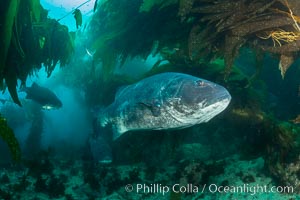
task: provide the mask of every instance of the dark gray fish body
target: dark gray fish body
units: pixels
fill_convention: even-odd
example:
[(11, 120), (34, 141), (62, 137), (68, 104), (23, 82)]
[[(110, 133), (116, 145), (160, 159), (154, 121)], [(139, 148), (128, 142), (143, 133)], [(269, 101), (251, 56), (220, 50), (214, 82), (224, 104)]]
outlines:
[(231, 99), (229, 92), (223, 87), (215, 83), (189, 75), (180, 73), (173, 73), (164, 73), (152, 76), (142, 80), (134, 84), (124, 87), (117, 92), (114, 102), (105, 109), (99, 116), (99, 120), (102, 126), (106, 126), (108, 124), (112, 124), (115, 139), (123, 133), (132, 130), (151, 130), (176, 129), (188, 127), (208, 121), (221, 112), (227, 107)]
[[(88, 141), (89, 143), (90, 151), (92, 155), (94, 161), (98, 163), (107, 164), (112, 162), (112, 152), (110, 140), (111, 135), (108, 134), (110, 133), (105, 130), (108, 130), (104, 128), (99, 125), (99, 123), (97, 123), (97, 119), (95, 118), (93, 121), (93, 131)], [(96, 110), (98, 109), (96, 108), (95, 108)]]
[(41, 105), (43, 109), (57, 109), (61, 107), (62, 107), (62, 103), (54, 93), (50, 90), (48, 88), (42, 87), (35, 83), (33, 83), (31, 87), (27, 87), (23, 90), (27, 93), (26, 99), (30, 99)]

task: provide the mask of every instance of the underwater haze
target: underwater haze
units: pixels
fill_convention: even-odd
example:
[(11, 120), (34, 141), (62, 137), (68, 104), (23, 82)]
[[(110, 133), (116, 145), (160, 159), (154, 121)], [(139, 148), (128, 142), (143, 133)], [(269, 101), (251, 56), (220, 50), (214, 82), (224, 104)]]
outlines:
[[(81, 91), (55, 82), (55, 74), (60, 72), (59, 71), (55, 71), (52, 78), (47, 79), (45, 73), (41, 71), (37, 74), (38, 78), (32, 78), (27, 81), (27, 85), (31, 85), (34, 83), (40, 84), (49, 88), (59, 97), (63, 105), (60, 109), (51, 109), (49, 110), (41, 108), (39, 104), (30, 99), (26, 98), (26, 93), (21, 91), (19, 93), (23, 105), (20, 107), (9, 100), (1, 106), (2, 115), (7, 118), (7, 121), (13, 129), (16, 136), (19, 140), (20, 145), (26, 147), (27, 140), (34, 123), (36, 119), (41, 127), (41, 131), (39, 141), (36, 141), (39, 145), (41, 149), (46, 151), (50, 149), (60, 152), (60, 156), (76, 156), (75, 151), (84, 147), (89, 134), (92, 132), (92, 122), (89, 120), (90, 112), (83, 101), (83, 96)], [(4, 97), (8, 98), (6, 92)], [(20, 113), (16, 116), (15, 112)], [(41, 117), (40, 122), (37, 118)], [(31, 152), (34, 154), (38, 152)]]
[(0, 21), (0, 200), (64, 199), (69, 200), (105, 199), (110, 200), (155, 200), (191, 200), (195, 199), (246, 200), (300, 200), (300, 53), (300, 4), (298, 0), (258, 1), (230, 0), (164, 0), (30, 0), (14, 1), (4, 0), (1, 5)]

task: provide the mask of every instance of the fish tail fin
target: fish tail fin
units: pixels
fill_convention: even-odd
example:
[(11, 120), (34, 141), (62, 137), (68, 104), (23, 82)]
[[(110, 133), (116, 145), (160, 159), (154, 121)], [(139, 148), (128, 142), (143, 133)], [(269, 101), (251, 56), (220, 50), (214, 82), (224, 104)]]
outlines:
[(125, 128), (127, 127), (122, 126), (118, 124), (119, 125), (114, 125), (112, 126), (113, 136), (113, 140), (117, 140), (124, 132), (129, 131)]
[(110, 122), (109, 117), (109, 113), (108, 115), (107, 109), (106, 109), (103, 107), (98, 107), (95, 112), (95, 114), (94, 114), (97, 119), (97, 122), (103, 127), (107, 126)]
[(104, 113), (103, 113), (99, 115), (97, 121), (98, 119), (98, 123), (103, 127), (107, 126), (108, 124), (112, 124), (113, 138), (113, 140), (115, 140), (119, 138), (123, 133), (128, 131), (126, 127), (119, 123), (114, 121), (113, 123), (110, 118), (109, 119), (108, 114)]
[(98, 116), (98, 121), (101, 126), (104, 127), (108, 124), (109, 124), (109, 120), (108, 116), (105, 112), (101, 112)]
[(94, 161), (96, 161), (103, 164), (107, 164), (112, 162), (112, 151), (111, 146), (109, 143), (109, 141), (102, 136), (100, 135), (96, 136), (98, 137), (91, 137), (89, 140), (89, 144), (90, 148)]
[(116, 120), (111, 114), (109, 107), (105, 108), (100, 107), (99, 109), (98, 107), (97, 114), (98, 112), (96, 119), (97, 117), (97, 124), (100, 124), (101, 127), (105, 127), (110, 124), (112, 125), (113, 136), (113, 140), (115, 140), (120, 137), (123, 133), (127, 132), (128, 130), (121, 120)]
[(91, 153), (94, 161), (104, 164), (107, 164), (112, 162), (112, 153), (111, 142), (112, 140), (110, 132), (107, 128), (102, 128), (98, 122), (98, 120), (95, 116), (93, 123), (93, 131), (91, 135), (90, 136), (88, 141)]

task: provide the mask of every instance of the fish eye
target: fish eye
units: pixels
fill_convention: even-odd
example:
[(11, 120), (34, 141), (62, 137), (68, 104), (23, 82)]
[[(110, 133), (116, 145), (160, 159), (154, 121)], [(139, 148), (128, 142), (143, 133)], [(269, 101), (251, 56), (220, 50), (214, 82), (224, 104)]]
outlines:
[(199, 79), (200, 80), (196, 80), (195, 82), (195, 86), (199, 86), (202, 87), (206, 85), (204, 81)]

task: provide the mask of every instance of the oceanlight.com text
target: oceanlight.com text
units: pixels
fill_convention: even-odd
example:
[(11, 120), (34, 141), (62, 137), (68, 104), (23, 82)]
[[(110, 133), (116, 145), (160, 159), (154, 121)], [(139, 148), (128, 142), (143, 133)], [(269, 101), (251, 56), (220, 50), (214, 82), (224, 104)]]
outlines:
[(242, 193), (252, 195), (256, 195), (262, 193), (288, 193), (290, 194), (294, 192), (293, 186), (280, 186), (254, 185), (244, 184), (237, 186), (226, 186), (214, 184), (209, 184), (199, 185), (189, 184), (183, 185), (179, 184), (169, 185), (165, 185), (157, 183), (152, 184), (128, 184), (124, 187), (126, 192), (132, 192), (148, 194), (149, 193), (159, 193), (164, 195), (170, 192), (179, 193), (190, 193), (188, 194), (197, 193), (206, 193), (204, 192), (213, 193), (218, 193), (223, 194), (230, 193), (234, 194), (235, 193)]

